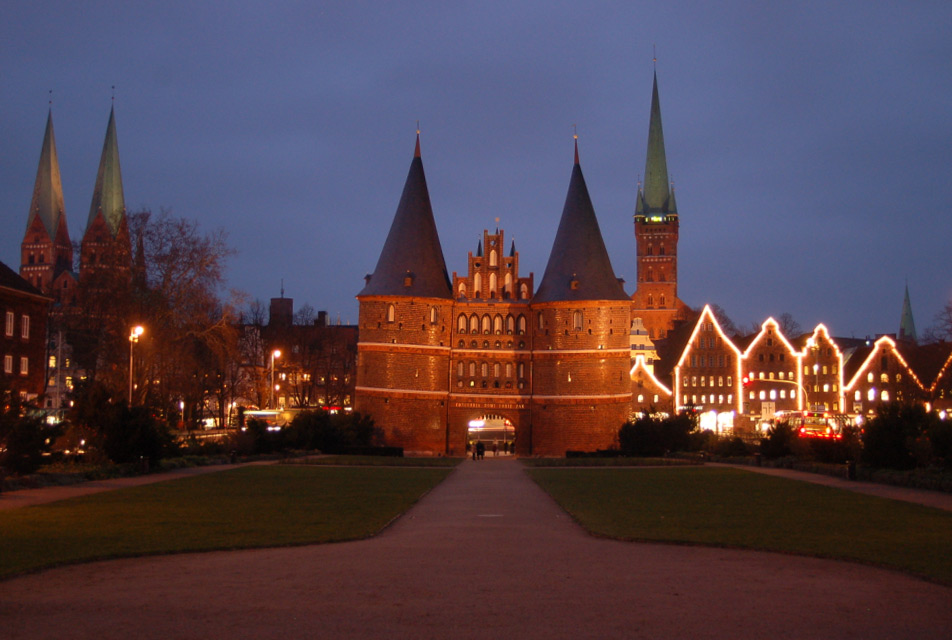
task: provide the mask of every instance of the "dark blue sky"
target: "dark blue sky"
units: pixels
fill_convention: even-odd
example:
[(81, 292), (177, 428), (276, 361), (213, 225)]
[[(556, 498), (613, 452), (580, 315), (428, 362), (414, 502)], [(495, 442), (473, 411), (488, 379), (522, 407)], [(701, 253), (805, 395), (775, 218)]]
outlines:
[(948, 245), (952, 237), (952, 3), (942, 2), (890, 3), (609, 3), (473, 2), (182, 3), (74, 2), (7, 2), (0, 25), (0, 170), (1, 260), (16, 268), (45, 124), (49, 88), (71, 236), (82, 237), (107, 121), (113, 85), (127, 207), (170, 208), (175, 215), (197, 219), (205, 229), (225, 228), (237, 253), (228, 266), (229, 286), (261, 300), (277, 295), (283, 277), (286, 295), (355, 323), (355, 295), (377, 262), (412, 156), (416, 120), (421, 122), (424, 166), (449, 272), (462, 271), (483, 230), (499, 223), (516, 242), (523, 270), (542, 278), (572, 172), (572, 126), (577, 123), (582, 166), (615, 270), (632, 291), (636, 275), (632, 217), (636, 184), (644, 169), (652, 71), (652, 44), (656, 44), (667, 157), (681, 216), (680, 297), (692, 306), (719, 303), (739, 325), (790, 311), (806, 330), (821, 321), (841, 337), (896, 331), (907, 280), (920, 333), (952, 295)]

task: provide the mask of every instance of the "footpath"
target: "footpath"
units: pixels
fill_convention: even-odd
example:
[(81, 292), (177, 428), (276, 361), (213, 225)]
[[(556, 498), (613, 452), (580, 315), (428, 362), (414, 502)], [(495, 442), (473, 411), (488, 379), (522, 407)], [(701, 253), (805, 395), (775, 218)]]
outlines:
[(0, 583), (0, 622), (3, 638), (275, 638), (280, 637), (395, 638), (948, 638), (952, 633), (952, 589), (889, 571), (854, 564), (760, 552), (613, 541), (589, 536), (530, 480), (518, 460), (504, 457), (462, 462), (447, 479), (377, 537), (349, 543), (119, 560), (62, 568)]

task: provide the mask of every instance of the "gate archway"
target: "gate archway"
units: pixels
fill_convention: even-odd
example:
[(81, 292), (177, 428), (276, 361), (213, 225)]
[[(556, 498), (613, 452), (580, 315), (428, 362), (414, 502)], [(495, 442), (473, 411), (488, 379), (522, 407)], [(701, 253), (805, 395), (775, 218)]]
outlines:
[(510, 453), (515, 451), (515, 425), (506, 417), (496, 414), (485, 414), (468, 421), (467, 442), (468, 447), (474, 446), (481, 441), (488, 451), (495, 444), (499, 453)]

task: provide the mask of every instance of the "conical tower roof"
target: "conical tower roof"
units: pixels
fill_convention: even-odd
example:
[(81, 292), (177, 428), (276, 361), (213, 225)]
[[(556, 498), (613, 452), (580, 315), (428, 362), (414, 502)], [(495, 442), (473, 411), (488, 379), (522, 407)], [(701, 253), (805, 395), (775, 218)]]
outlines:
[(614, 300), (629, 300), (616, 276), (609, 258), (578, 160), (578, 150), (576, 141), (575, 160), (563, 212), (553, 246), (542, 280), (532, 302)]
[(913, 342), (917, 342), (917, 335), (910, 300), (908, 285), (906, 285), (901, 317), (898, 339)]
[(676, 212), (670, 190), (663, 133), (657, 77), (656, 71), (654, 77), (648, 139), (648, 143), (643, 192), (643, 211), (637, 211), (645, 214), (660, 213), (667, 214)]
[(46, 127), (27, 223), (27, 230), (31, 227), (36, 217), (41, 219), (51, 239), (55, 239), (61, 220), (65, 227), (64, 200), (54, 134), (51, 110), (49, 111)]
[(400, 200), (387, 238), (374, 271), (359, 296), (409, 296), (452, 299), (451, 287), (429, 197), (420, 151), (418, 134), (415, 152)]
[(96, 217), (97, 213), (101, 212), (106, 223), (114, 237), (118, 234), (121, 222), (125, 216), (125, 207), (118, 148), (114, 114), (114, 109), (111, 109), (101, 158), (87, 223), (87, 230), (91, 227)]

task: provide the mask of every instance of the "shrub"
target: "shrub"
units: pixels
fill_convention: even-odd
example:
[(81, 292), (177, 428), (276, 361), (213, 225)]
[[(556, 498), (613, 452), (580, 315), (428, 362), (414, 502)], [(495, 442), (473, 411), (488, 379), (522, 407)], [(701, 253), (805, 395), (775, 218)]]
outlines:
[(933, 413), (928, 413), (922, 405), (895, 402), (878, 406), (874, 417), (866, 423), (863, 435), (863, 462), (873, 467), (899, 469), (910, 469), (916, 466), (919, 458), (931, 456), (931, 451), (924, 448), (927, 441), (919, 440), (924, 433), (938, 430), (934, 427), (939, 418)]
[(793, 427), (786, 422), (780, 422), (769, 427), (766, 436), (760, 440), (760, 451), (763, 456), (767, 458), (779, 458), (791, 455), (794, 450), (797, 437), (796, 433)]
[(718, 438), (713, 444), (711, 451), (716, 455), (722, 457), (741, 457), (750, 455), (751, 451), (747, 444), (739, 437), (731, 438)]
[(661, 456), (672, 451), (691, 451), (692, 440), (691, 435), (696, 429), (696, 418), (693, 413), (683, 412), (675, 416), (657, 418), (643, 414), (635, 420), (626, 422), (619, 431), (618, 438), (620, 451), (625, 455), (640, 456)]
[(948, 468), (952, 468), (952, 421), (942, 420), (935, 420), (930, 426), (927, 433), (927, 436), (931, 444), (931, 450), (934, 464)]
[(103, 447), (107, 456), (115, 463), (135, 462), (144, 458), (153, 466), (172, 449), (173, 439), (166, 426), (157, 420), (146, 406), (128, 407), (124, 404), (112, 405), (112, 410), (102, 416)]

